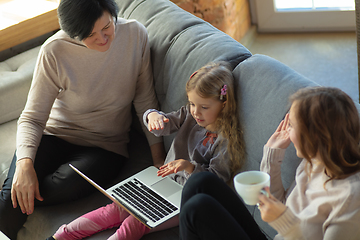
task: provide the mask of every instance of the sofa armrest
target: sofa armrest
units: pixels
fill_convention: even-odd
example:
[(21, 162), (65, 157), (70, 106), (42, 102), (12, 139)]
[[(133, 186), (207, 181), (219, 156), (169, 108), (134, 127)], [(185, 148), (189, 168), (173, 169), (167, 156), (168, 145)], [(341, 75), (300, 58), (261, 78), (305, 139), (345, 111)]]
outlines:
[[(237, 95), (238, 99), (239, 117), (243, 127), (247, 157), (246, 162), (241, 171), (254, 170), (259, 170), (263, 151), (263, 146), (276, 129), (278, 125), (288, 111), (290, 104), (288, 100), (289, 96), (301, 88), (309, 86), (316, 86), (317, 84), (306, 78), (282, 63), (270, 57), (263, 55), (257, 54), (240, 63), (234, 70), (233, 74), (236, 80)], [(282, 178), (284, 186), (287, 189), (294, 180), (295, 172), (300, 160), (296, 155), (294, 146), (291, 144), (286, 151), (284, 160), (282, 166)], [(268, 225), (268, 224), (262, 221), (259, 211), (256, 207), (248, 206), (248, 209), (254, 217), (256, 221), (271, 240), (277, 232)]]
[(13, 120), (18, 118), (23, 109), (25, 105), (28, 93), (31, 83), (32, 77), (36, 62), (37, 57), (40, 47), (37, 47), (15, 56), (0, 63), (0, 80), (1, 78), (0, 87), (0, 124)]

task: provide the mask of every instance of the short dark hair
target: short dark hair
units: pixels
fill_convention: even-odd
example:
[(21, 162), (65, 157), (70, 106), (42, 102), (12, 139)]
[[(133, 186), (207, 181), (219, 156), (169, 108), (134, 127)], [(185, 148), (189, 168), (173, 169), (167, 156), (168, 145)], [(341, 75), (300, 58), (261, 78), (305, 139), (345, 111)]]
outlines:
[(117, 21), (118, 7), (114, 0), (61, 0), (58, 9), (58, 15), (60, 26), (60, 28), (64, 31), (72, 38), (78, 37), (80, 41), (88, 37), (91, 33), (96, 21), (103, 15), (105, 11), (109, 12)]

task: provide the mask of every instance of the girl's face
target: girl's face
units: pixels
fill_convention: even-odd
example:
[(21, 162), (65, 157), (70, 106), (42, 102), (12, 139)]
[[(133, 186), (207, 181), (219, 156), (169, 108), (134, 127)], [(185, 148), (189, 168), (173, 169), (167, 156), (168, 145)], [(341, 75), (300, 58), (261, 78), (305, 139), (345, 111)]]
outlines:
[(299, 158), (303, 158), (303, 156), (299, 149), (298, 134), (298, 127), (296, 119), (295, 112), (296, 105), (297, 104), (293, 103), (290, 109), (288, 131), (291, 142), (293, 142), (294, 146), (296, 150), (296, 153)]
[(191, 91), (187, 93), (190, 106), (190, 110), (191, 114), (196, 121), (198, 125), (199, 125), (205, 128), (210, 131), (214, 132), (216, 131), (215, 126), (215, 122), (219, 114), (225, 105), (226, 102), (221, 102), (216, 100), (212, 98), (203, 98), (198, 95), (195, 90), (191, 90)]
[(87, 48), (95, 50), (100, 52), (104, 52), (108, 50), (110, 47), (115, 35), (115, 26), (113, 18), (110, 13), (109, 13), (105, 11), (103, 15), (96, 21), (92, 31), (90, 35), (82, 41), (86, 46)]

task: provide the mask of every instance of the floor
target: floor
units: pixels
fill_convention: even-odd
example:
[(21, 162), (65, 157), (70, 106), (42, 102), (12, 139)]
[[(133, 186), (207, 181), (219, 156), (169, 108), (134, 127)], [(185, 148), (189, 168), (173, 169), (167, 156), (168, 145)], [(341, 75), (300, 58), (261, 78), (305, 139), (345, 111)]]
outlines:
[(357, 59), (357, 49), (356, 36), (355, 32), (339, 32), (337, 33), (292, 33), (264, 34), (252, 33), (250, 38), (243, 45), (249, 49), (254, 54), (262, 54), (270, 56), (289, 66), (301, 74), (323, 86), (327, 86), (338, 87), (348, 94), (353, 100), (359, 102), (358, 70)]

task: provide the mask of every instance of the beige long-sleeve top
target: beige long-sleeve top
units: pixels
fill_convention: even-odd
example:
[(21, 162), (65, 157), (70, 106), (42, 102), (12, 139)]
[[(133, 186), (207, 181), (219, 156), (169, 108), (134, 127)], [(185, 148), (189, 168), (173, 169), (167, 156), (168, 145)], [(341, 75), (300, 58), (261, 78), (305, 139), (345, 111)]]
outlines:
[(279, 240), (283, 239), (288, 240), (322, 240), (345, 240), (360, 239), (360, 173), (356, 173), (344, 179), (338, 180), (333, 180), (327, 183), (324, 189), (324, 182), (329, 178), (324, 172), (324, 166), (314, 160), (313, 167), (310, 177), (306, 170), (309, 166), (304, 159), (297, 168), (295, 180), (296, 184), (287, 198), (281, 179), (281, 164), (285, 153), (285, 149), (272, 149), (265, 146), (264, 153), (260, 169), (270, 174), (270, 191), (279, 200), (286, 201), (287, 210), (276, 220), (269, 223), (279, 233), (273, 240)]
[[(150, 108), (157, 108), (158, 104), (154, 90), (148, 38), (145, 27), (136, 21), (119, 18), (115, 30), (115, 37), (109, 49), (105, 52), (99, 52), (88, 48), (81, 42), (75, 39), (71, 39), (65, 32), (60, 31), (46, 41), (41, 48), (38, 58), (27, 102), (18, 122), (17, 141), (17, 159), (28, 157), (34, 161), (38, 145), (43, 134), (48, 134), (56, 136), (74, 144), (99, 147), (128, 157), (127, 146), (129, 139), (128, 134), (132, 120), (131, 113), (132, 104), (134, 104), (137, 115), (141, 119), (144, 112)], [(144, 128), (150, 145), (162, 141), (151, 134)]]

